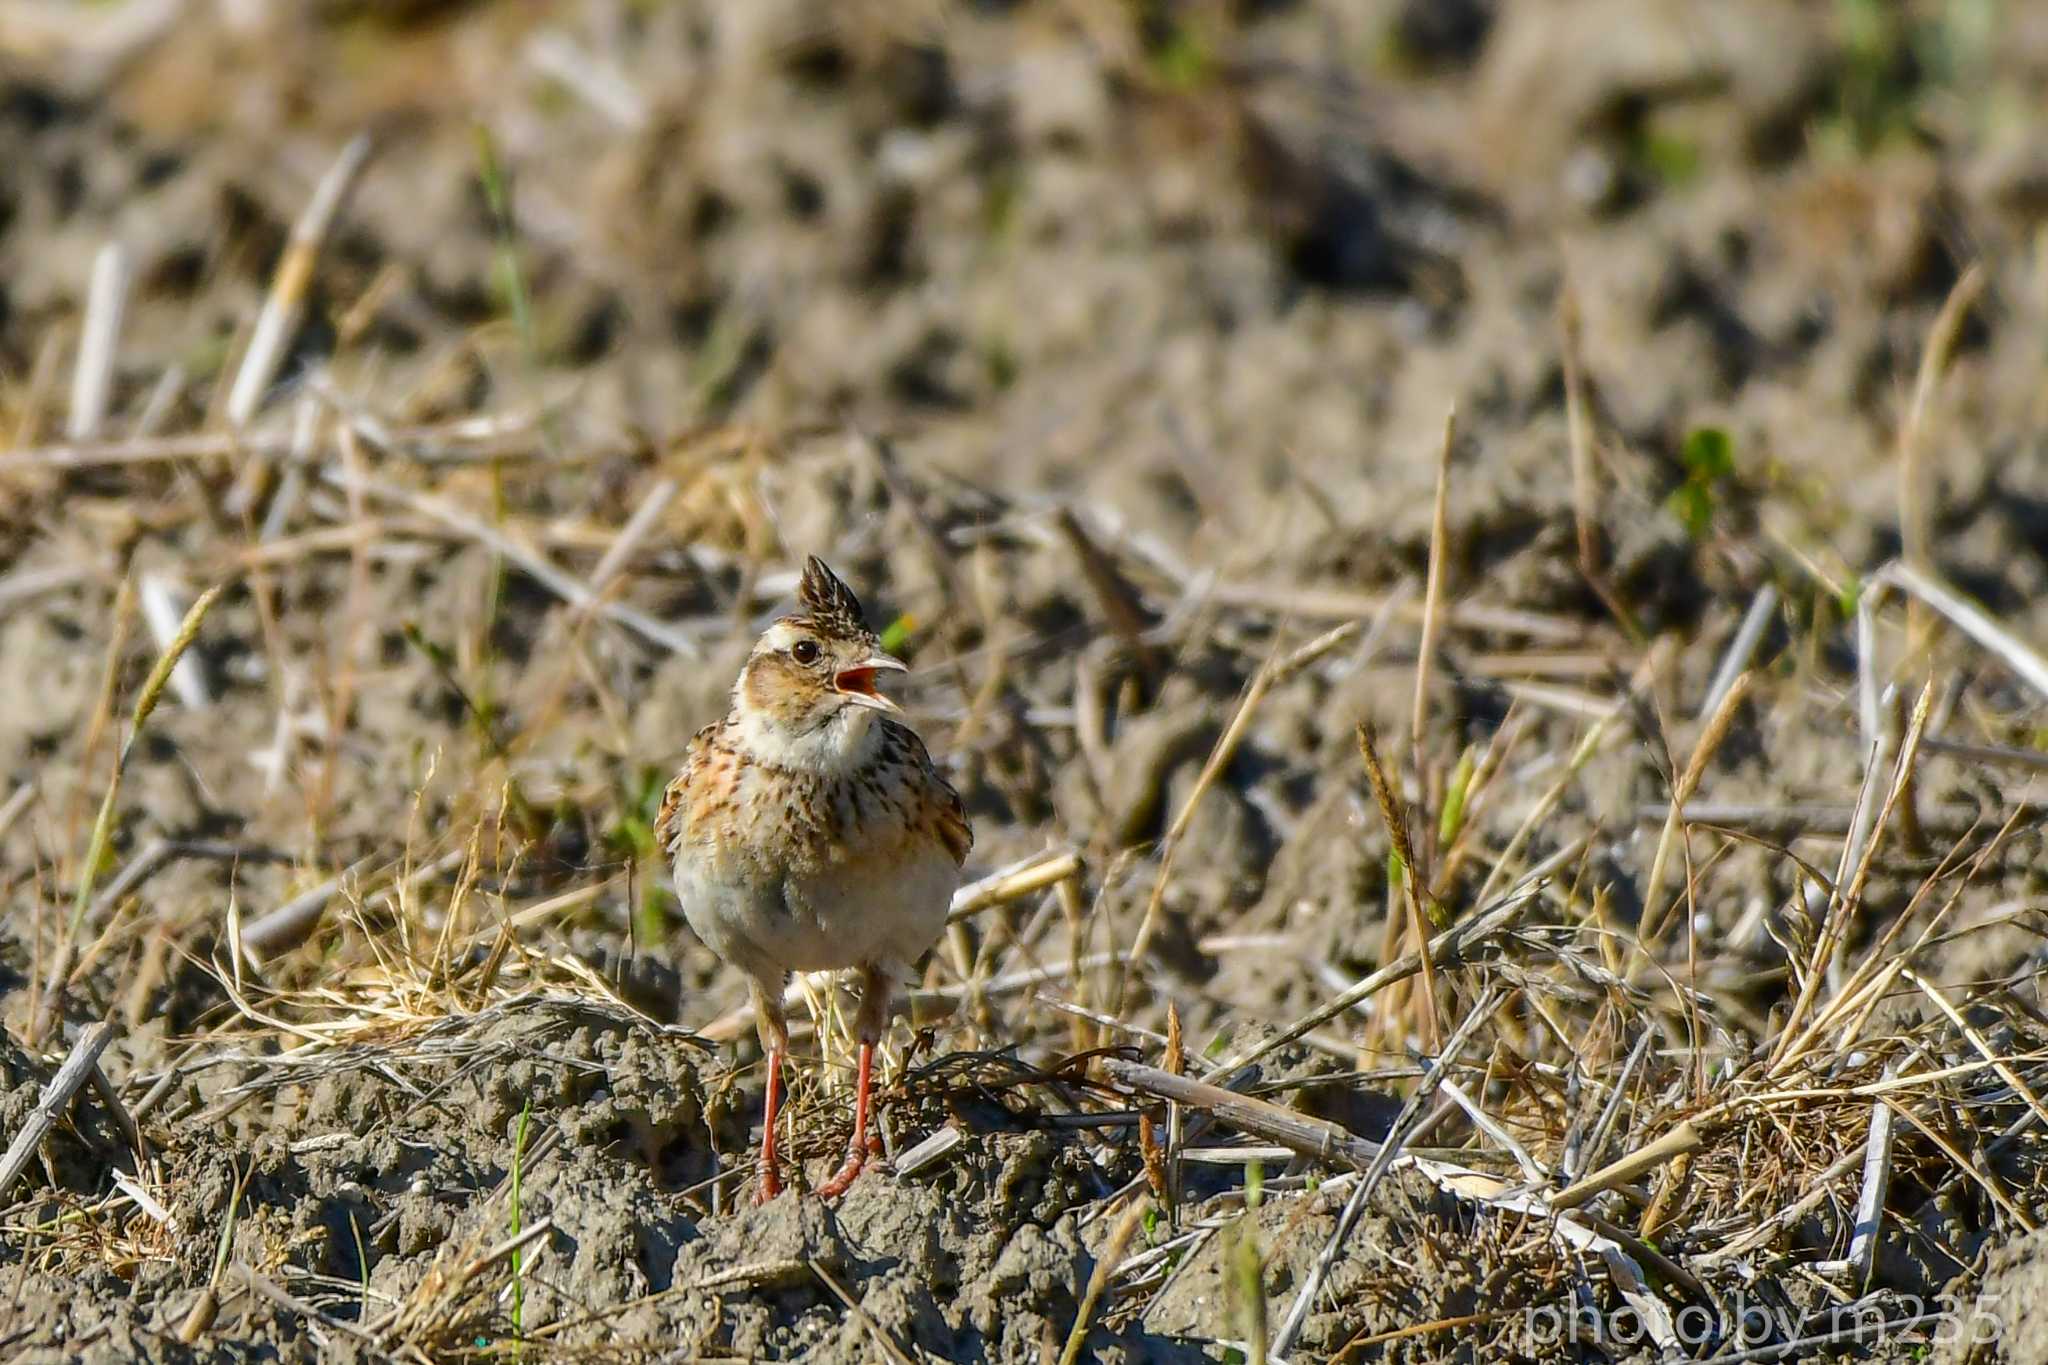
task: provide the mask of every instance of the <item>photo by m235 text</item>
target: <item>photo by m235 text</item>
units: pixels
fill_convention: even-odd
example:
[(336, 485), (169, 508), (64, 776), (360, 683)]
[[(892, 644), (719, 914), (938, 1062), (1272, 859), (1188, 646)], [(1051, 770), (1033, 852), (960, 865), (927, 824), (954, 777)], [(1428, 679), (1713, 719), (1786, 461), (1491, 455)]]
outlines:
[[(1787, 1306), (1766, 1304), (1739, 1294), (1732, 1297), (1725, 1317), (1698, 1303), (1685, 1306), (1671, 1316), (1672, 1333), (1689, 1353), (1702, 1348), (1741, 1353), (1755, 1349), (1870, 1341), (1901, 1332), (1923, 1333), (1936, 1346), (1954, 1343), (1988, 1344), (2000, 1340), (2006, 1327), (1994, 1310), (1998, 1295), (1984, 1294), (1967, 1303), (1955, 1296), (1900, 1295), (1881, 1306), (1869, 1302), (1836, 1306), (1825, 1311), (1796, 1313)], [(1548, 1347), (1566, 1343), (1629, 1348), (1651, 1341), (1653, 1334), (1639, 1311), (1626, 1305), (1610, 1314), (1586, 1303), (1568, 1310), (1550, 1304), (1529, 1309), (1524, 1318), (1531, 1344)], [(1704, 1365), (1735, 1360), (1734, 1354), (1711, 1357)]]

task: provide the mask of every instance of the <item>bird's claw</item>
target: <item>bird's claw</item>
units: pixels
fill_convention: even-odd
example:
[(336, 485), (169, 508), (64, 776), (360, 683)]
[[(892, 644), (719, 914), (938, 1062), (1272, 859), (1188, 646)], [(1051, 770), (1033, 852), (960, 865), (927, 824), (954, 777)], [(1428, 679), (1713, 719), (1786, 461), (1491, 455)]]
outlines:
[(862, 1171), (868, 1154), (867, 1143), (857, 1140), (849, 1149), (845, 1162), (838, 1171), (817, 1189), (818, 1196), (828, 1199), (836, 1198), (845, 1193)]

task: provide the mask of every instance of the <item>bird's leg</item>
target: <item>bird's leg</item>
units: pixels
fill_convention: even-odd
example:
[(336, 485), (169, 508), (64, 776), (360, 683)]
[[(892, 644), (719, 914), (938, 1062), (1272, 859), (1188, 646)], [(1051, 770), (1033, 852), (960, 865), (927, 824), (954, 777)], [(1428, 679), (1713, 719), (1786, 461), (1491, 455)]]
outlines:
[(845, 1160), (841, 1167), (818, 1191), (821, 1197), (831, 1198), (842, 1194), (861, 1173), (870, 1150), (868, 1136), (871, 1106), (871, 1085), (874, 1050), (887, 1019), (891, 984), (886, 974), (874, 966), (863, 971), (862, 998), (856, 1021), (856, 1031), (859, 1047), (854, 1125)]
[(859, 1069), (857, 1087), (854, 1133), (844, 1162), (838, 1171), (817, 1190), (821, 1197), (832, 1198), (844, 1193), (862, 1171), (868, 1151), (865, 1136), (869, 1113), (872, 1058), (874, 1043), (862, 1039), (859, 1045)]
[(759, 1184), (754, 1200), (755, 1205), (764, 1204), (777, 1196), (781, 1189), (781, 1175), (778, 1154), (778, 1123), (781, 1098), (781, 1069), (788, 1042), (786, 1019), (783, 1012), (780, 988), (770, 992), (757, 984), (753, 991), (757, 1020), (757, 1029), (766, 1057), (767, 1071)]

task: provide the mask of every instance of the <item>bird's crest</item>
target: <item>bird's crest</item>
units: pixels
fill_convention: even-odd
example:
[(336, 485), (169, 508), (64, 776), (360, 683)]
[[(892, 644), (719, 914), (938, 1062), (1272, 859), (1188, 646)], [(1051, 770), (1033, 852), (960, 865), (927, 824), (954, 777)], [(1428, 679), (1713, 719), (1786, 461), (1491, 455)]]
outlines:
[(851, 589), (816, 556), (808, 556), (798, 588), (798, 597), (814, 626), (822, 630), (849, 635), (860, 635), (866, 632), (861, 604)]

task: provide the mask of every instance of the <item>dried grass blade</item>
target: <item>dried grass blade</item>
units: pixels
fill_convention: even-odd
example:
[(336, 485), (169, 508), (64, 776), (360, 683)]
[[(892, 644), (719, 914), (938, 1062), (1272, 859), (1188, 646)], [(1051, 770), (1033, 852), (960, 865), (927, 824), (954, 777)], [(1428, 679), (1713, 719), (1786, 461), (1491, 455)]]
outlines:
[(1120, 1058), (1107, 1057), (1099, 1063), (1105, 1076), (1114, 1084), (1132, 1092), (1149, 1095), (1210, 1114), (1240, 1131), (1270, 1140), (1304, 1156), (1323, 1162), (1344, 1162), (1364, 1172), (1381, 1152), (1380, 1144), (1353, 1136), (1339, 1127), (1258, 1098), (1241, 1095), (1221, 1087)]
[(1883, 1099), (1873, 1102), (1869, 1134), (1866, 1141), (1863, 1180), (1854, 1216), (1852, 1238), (1847, 1258), (1853, 1268), (1856, 1284), (1865, 1293), (1871, 1287), (1892, 1170), (1893, 1111)]
[(1929, 572), (1900, 560), (1882, 572), (1893, 582), (1946, 617), (1962, 631), (1999, 658), (2040, 695), (2048, 699), (2048, 658), (2011, 632), (1988, 613)]
[(1115, 1224), (1101, 1253), (1098, 1257), (1077, 1309), (1074, 1322), (1057, 1365), (1075, 1365), (1081, 1358), (1087, 1335), (1098, 1307), (1125, 1255), (1132, 1239), (1146, 1214), (1152, 1207), (1150, 1198), (1141, 1198), (1132, 1202)]
[(915, 1365), (910, 1356), (905, 1353), (892, 1336), (838, 1280), (830, 1274), (820, 1262), (813, 1258), (806, 1261), (809, 1270), (838, 1299), (863, 1327), (894, 1365)]
[(39, 1096), (35, 1107), (0, 1158), (0, 1200), (4, 1197), (29, 1163), (41, 1141), (77, 1093), (90, 1079), (101, 1055), (113, 1039), (115, 1025), (102, 1021), (83, 1030), (61, 1067)]
[(1698, 715), (1703, 718), (1711, 716), (1717, 711), (1730, 688), (1747, 669), (1779, 603), (1780, 595), (1775, 584), (1767, 582), (1758, 590), (1738, 627), (1699, 707)]
[(1963, 321), (1987, 282), (1986, 273), (1981, 263), (1972, 263), (1955, 282), (1930, 328), (1917, 371), (1910, 405), (1898, 437), (1900, 534), (1906, 563), (1917, 566), (1929, 566), (1930, 523), (1935, 500), (1929, 496), (1924, 473), (1925, 432), (1934, 395), (1959, 339)]
[(1409, 829), (1406, 808), (1384, 769), (1377, 752), (1374, 733), (1369, 721), (1356, 725), (1355, 736), (1372, 790), (1401, 868), (1402, 891), (1408, 914), (1408, 931), (1419, 952), (1418, 964), (1426, 1013), (1423, 1034), (1426, 1044), (1434, 1049), (1441, 1034), (1442, 1008), (1430, 954), (1424, 950), (1430, 941), (1429, 922), (1422, 905), (1422, 871), (1418, 868)]
[(1776, 1075), (1816, 1045), (1815, 1030), (1808, 1026), (1808, 1018), (1828, 968), (1853, 919), (1879, 843), (1902, 793), (1907, 789), (1933, 699), (1932, 680), (1921, 690), (1907, 734), (1899, 750), (1890, 787), (1870, 834), (1845, 887), (1838, 878), (1837, 895), (1832, 898), (1810, 962), (1805, 965), (1805, 978), (1771, 1052), (1766, 1074)]
[(41, 1004), (27, 1032), (32, 1045), (40, 1040), (60, 1009), (63, 992), (77, 948), (77, 938), (92, 900), (97, 870), (104, 860), (112, 830), (113, 814), (125, 768), (143, 727), (154, 710), (175, 667), (195, 638), (208, 612), (225, 590), (226, 584), (219, 584), (203, 593), (189, 609), (176, 635), (169, 641), (145, 681), (131, 715), (129, 732), (120, 750), (91, 833), (62, 947), (56, 955)]
[(1900, 975), (1924, 994), (1948, 1019), (1998, 1075), (2022, 1097), (2038, 1119), (2048, 1124), (2048, 1107), (2005, 1058), (1996, 1053), (1981, 1032), (1971, 1024), (1938, 987), (1910, 969), (1902, 969)]
[(1019, 864), (960, 888), (953, 896), (947, 922), (953, 923), (976, 915), (988, 909), (1015, 901), (1079, 875), (1082, 869), (1081, 856), (1074, 850), (1049, 850)]
[(1442, 627), (1441, 612), (1446, 553), (1448, 483), (1452, 450), (1456, 439), (1456, 409), (1454, 404), (1446, 417), (1439, 457), (1428, 564), (1423, 605), (1422, 634), (1418, 649), (1411, 720), (1410, 740), (1418, 779), (1422, 774), (1422, 749), (1430, 672)]
[[(1284, 1046), (1297, 1041), (1326, 1022), (1399, 981), (1419, 973), (1424, 952), (1412, 952), (1378, 970), (1269, 1039), (1203, 1073), (1202, 1080), (1213, 1082), (1230, 1074)], [(1512, 895), (1472, 919), (1459, 922), (1431, 939), (1425, 955), (1437, 967), (1448, 967), (1468, 961), (1475, 952), (1510, 927), (1528, 905), (1541, 893), (1532, 887)]]
[(225, 415), (229, 425), (240, 429), (250, 421), (281, 364), (304, 305), (319, 254), (349, 194), (368, 161), (375, 145), (369, 134), (359, 134), (350, 140), (316, 187), (306, 209), (296, 223), (279, 262), (269, 292), (230, 392)]
[(1632, 1181), (1642, 1174), (1660, 1167), (1677, 1157), (1699, 1150), (1705, 1144), (1701, 1134), (1691, 1121), (1683, 1121), (1667, 1133), (1545, 1199), (1550, 1208), (1560, 1210), (1576, 1208), (1601, 1192)]
[(1647, 949), (1656, 943), (1671, 905), (1663, 889), (1669, 854), (1677, 841), (1685, 807), (1697, 791), (1710, 761), (1725, 740), (1743, 700), (1747, 697), (1754, 675), (1746, 672), (1735, 679), (1708, 720), (1673, 793), (1669, 811), (1651, 862), (1638, 938)]
[(105, 244), (95, 258), (65, 433), (72, 442), (88, 441), (98, 434), (104, 423), (112, 390), (119, 337), (133, 278), (127, 251), (118, 241)]
[(1490, 990), (1465, 1016), (1395, 1118), (1382, 1145), (1344, 1206), (1332, 1235), (1319, 1254), (1270, 1346), (1274, 1356), (1284, 1357), (1290, 1351), (1368, 1199), (1412, 1133), (1415, 1120), (1474, 1033), (1490, 1019), (1505, 995), (1501, 990)]

